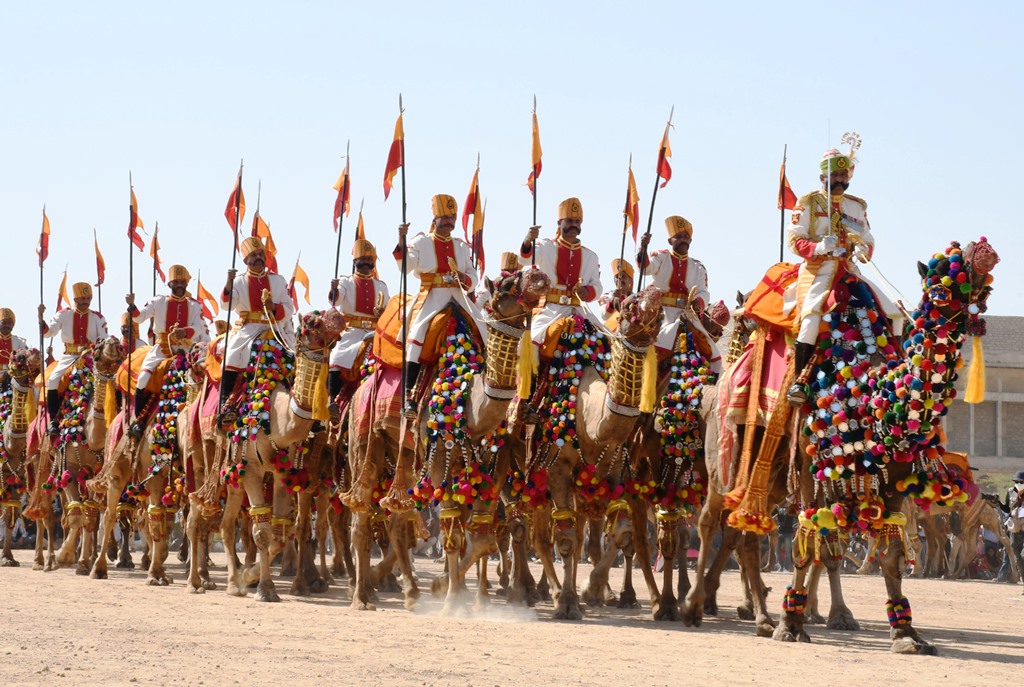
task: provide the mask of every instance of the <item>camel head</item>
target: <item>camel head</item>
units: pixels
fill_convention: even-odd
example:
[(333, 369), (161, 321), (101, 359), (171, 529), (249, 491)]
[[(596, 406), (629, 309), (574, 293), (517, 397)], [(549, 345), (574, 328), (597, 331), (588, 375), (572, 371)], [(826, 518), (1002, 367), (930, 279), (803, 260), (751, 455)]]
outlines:
[(97, 342), (93, 347), (92, 352), (94, 363), (94, 370), (99, 374), (108, 377), (114, 376), (128, 353), (118, 338), (110, 337)]
[(550, 278), (540, 270), (531, 268), (514, 271), (503, 271), (495, 281), (485, 277), (485, 284), (490, 296), (485, 308), (491, 311), (499, 321), (515, 322), (522, 326), (528, 312), (539, 305), (540, 300), (550, 289)]
[(19, 350), (12, 354), (8, 370), (11, 377), (14, 380), (22, 387), (27, 387), (31, 382), (40, 372), (42, 368), (42, 358), (38, 349), (33, 348), (31, 349)]
[(664, 315), (662, 305), (662, 291), (653, 286), (649, 286), (637, 294), (632, 294), (623, 301), (620, 313), (619, 326), (619, 331), (625, 339), (635, 346), (643, 347), (651, 345), (657, 337)]
[(206, 362), (209, 351), (210, 344), (205, 342), (200, 342), (192, 345), (187, 355), (188, 366), (192, 380), (198, 383), (202, 380), (206, 373)]
[(994, 248), (983, 236), (979, 241), (970, 243), (962, 250), (959, 243), (954, 242), (942, 253), (936, 253), (927, 264), (918, 262), (918, 270), (922, 280), (923, 297), (918, 312), (936, 318), (930, 313), (937, 310), (940, 316), (951, 322), (963, 318), (967, 325), (968, 333), (981, 336), (985, 331), (984, 320), (978, 316), (986, 311), (988, 298), (992, 290), (991, 284), (993, 280), (991, 272), (1000, 259)]
[(338, 310), (331, 309), (324, 311), (314, 311), (304, 314), (301, 318), (298, 336), (298, 349), (303, 350), (309, 350), (313, 351), (325, 349), (335, 344), (346, 327), (343, 315)]

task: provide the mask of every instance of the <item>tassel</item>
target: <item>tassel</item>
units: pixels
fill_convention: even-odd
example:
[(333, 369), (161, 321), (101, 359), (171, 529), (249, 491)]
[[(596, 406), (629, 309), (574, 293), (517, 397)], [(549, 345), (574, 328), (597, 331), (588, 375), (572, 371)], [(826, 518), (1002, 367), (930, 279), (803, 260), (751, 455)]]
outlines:
[(531, 331), (528, 329), (523, 333), (519, 343), (518, 378), (518, 395), (521, 400), (529, 400), (531, 394), (532, 382), (532, 378), (536, 374), (538, 363), (531, 337)]
[(972, 345), (972, 359), (968, 376), (968, 381), (964, 399), (966, 403), (975, 404), (983, 402), (985, 394), (985, 364), (981, 337), (974, 335)]
[(650, 345), (647, 350), (644, 361), (640, 404), (639, 408), (641, 413), (652, 413), (654, 409), (657, 392), (658, 372), (658, 363), (656, 349), (654, 345)]
[(103, 413), (104, 412), (106, 425), (109, 429), (117, 414), (116, 392), (113, 380), (107, 380), (106, 385)]
[(26, 422), (30, 425), (34, 422), (37, 416), (37, 404), (34, 391), (30, 388), (25, 395), (24, 403), (25, 407), (24, 409), (25, 413)]
[(328, 363), (325, 361), (320, 364), (320, 370), (316, 378), (314, 385), (314, 391), (312, 403), (312, 415), (314, 421), (323, 421), (329, 419), (328, 404), (328, 392), (326, 383), (328, 375)]

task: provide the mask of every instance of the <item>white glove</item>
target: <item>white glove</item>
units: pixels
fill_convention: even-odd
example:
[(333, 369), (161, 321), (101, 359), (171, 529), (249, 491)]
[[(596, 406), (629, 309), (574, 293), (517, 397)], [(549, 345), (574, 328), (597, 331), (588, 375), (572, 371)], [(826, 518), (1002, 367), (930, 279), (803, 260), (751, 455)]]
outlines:
[(867, 263), (869, 259), (869, 250), (867, 246), (863, 244), (857, 244), (854, 249), (854, 255), (859, 261), (863, 263)]
[(816, 256), (828, 255), (832, 253), (836, 246), (837, 240), (835, 236), (827, 235), (819, 242), (815, 246), (813, 253)]

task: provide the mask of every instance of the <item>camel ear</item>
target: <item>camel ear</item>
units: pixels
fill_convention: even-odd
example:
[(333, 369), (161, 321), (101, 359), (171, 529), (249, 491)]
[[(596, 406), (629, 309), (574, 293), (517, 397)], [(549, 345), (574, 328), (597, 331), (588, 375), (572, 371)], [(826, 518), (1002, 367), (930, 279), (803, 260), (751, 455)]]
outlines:
[(485, 286), (488, 292), (493, 296), (494, 294), (494, 284), (491, 278), (485, 276), (484, 281)]
[(737, 306), (742, 307), (745, 302), (746, 298), (742, 291), (737, 290), (736, 295)]
[(919, 274), (922, 279), (926, 278), (928, 275), (928, 267), (922, 262), (918, 261), (917, 264)]

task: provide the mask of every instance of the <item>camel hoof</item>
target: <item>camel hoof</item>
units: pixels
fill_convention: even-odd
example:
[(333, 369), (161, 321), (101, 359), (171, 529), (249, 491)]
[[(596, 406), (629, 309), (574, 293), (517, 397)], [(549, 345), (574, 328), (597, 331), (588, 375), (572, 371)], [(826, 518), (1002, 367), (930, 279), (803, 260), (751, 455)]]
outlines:
[(677, 605), (674, 599), (667, 599), (663, 597), (652, 606), (652, 613), (654, 621), (679, 621), (680, 616)]
[(20, 563), (13, 558), (2, 558), (0, 561), (0, 567), (20, 567)]
[(553, 619), (566, 620), (578, 621), (583, 619), (583, 612), (577, 607), (571, 607), (573, 608), (563, 609), (559, 608), (554, 612)]
[(400, 593), (402, 588), (397, 579), (393, 573), (388, 573), (382, 577), (377, 586), (378, 591), (388, 593)]
[(431, 582), (431, 594), (436, 597), (440, 597), (446, 592), (449, 585), (448, 574), (441, 574), (433, 579)]
[(280, 574), (281, 577), (289, 577), (287, 578), (295, 577), (297, 573), (295, 567), (289, 566), (289, 567), (281, 569)]
[(36, 571), (43, 571), (44, 569), (44, 564), (40, 562), (36, 561), (33, 564), (32, 570)]
[(216, 590), (217, 588), (216, 583), (207, 579), (203, 579), (201, 582), (203, 589), (208, 590)]
[(718, 616), (718, 608), (716, 599), (712, 596), (708, 596), (705, 600), (703, 605), (704, 607), (703, 611), (704, 615), (713, 616)]
[(317, 594), (322, 594), (327, 592), (329, 587), (328, 583), (322, 578), (318, 577), (309, 583), (309, 588), (312, 593)]
[(227, 588), (227, 594), (233, 596), (240, 597), (244, 597), (248, 594), (244, 586), (239, 584), (235, 581), (229, 581)]
[(763, 619), (756, 624), (756, 635), (760, 637), (772, 637), (775, 631), (776, 627), (770, 619)]
[(108, 575), (107, 570), (93, 569), (90, 574), (90, 578), (99, 580), (104, 579), (108, 579)]
[(805, 621), (804, 619), (805, 624), (820, 625), (824, 625), (826, 622), (825, 618), (816, 610), (807, 610), (804, 615)]
[(302, 597), (306, 597), (310, 595), (310, 591), (307, 585), (299, 585), (297, 582), (293, 583), (289, 591), (292, 596)]
[(261, 585), (257, 590), (255, 597), (256, 601), (261, 602), (280, 602), (281, 600), (279, 595), (276, 590), (272, 585), (268, 584), (269, 585)]
[(49, 572), (58, 570), (60, 566), (56, 560), (52, 558), (46, 562), (44, 569), (45, 572)]
[(149, 569), (151, 562), (151, 558), (148, 552), (143, 555), (141, 562), (141, 567), (144, 569)]
[(89, 575), (91, 571), (91, 567), (88, 563), (84, 562), (80, 562), (76, 565), (75, 574), (81, 576), (85, 576)]
[(361, 601), (354, 598), (350, 606), (351, 610), (364, 611), (374, 611), (376, 610), (375, 606), (371, 603), (367, 601)]
[(810, 636), (802, 629), (798, 630), (784, 622), (780, 622), (771, 635), (774, 640), (784, 642), (798, 642), (810, 643)]
[(115, 567), (119, 569), (134, 569), (135, 565), (133, 561), (129, 558), (125, 559), (118, 560)]
[(616, 606), (621, 609), (638, 609), (642, 607), (636, 597), (635, 592), (630, 593), (623, 593), (618, 600)]
[(179, 550), (177, 557), (180, 563), (187, 563), (189, 558), (189, 554), (188, 550)]
[(934, 646), (918, 638), (908, 636), (898, 638), (894, 640), (891, 648), (892, 653), (900, 654), (937, 655), (937, 651)]
[(207, 590), (201, 585), (203, 584), (193, 585), (191, 582), (187, 587), (189, 594), (204, 594)]
[(737, 611), (737, 615), (740, 619), (745, 620), (755, 620), (755, 615), (752, 607), (746, 606), (740, 606), (736, 609)]
[(847, 611), (846, 612), (832, 616), (828, 619), (826, 626), (829, 629), (844, 631), (850, 631), (855, 632), (861, 629), (858, 621), (853, 617), (851, 612)]
[(598, 592), (594, 592), (589, 588), (584, 591), (582, 597), (582, 601), (587, 605), (595, 608), (605, 606), (605, 601), (603, 595)]
[(149, 575), (146, 580), (146, 585), (151, 586), (168, 586), (171, 584), (171, 580), (166, 576), (158, 576)]

